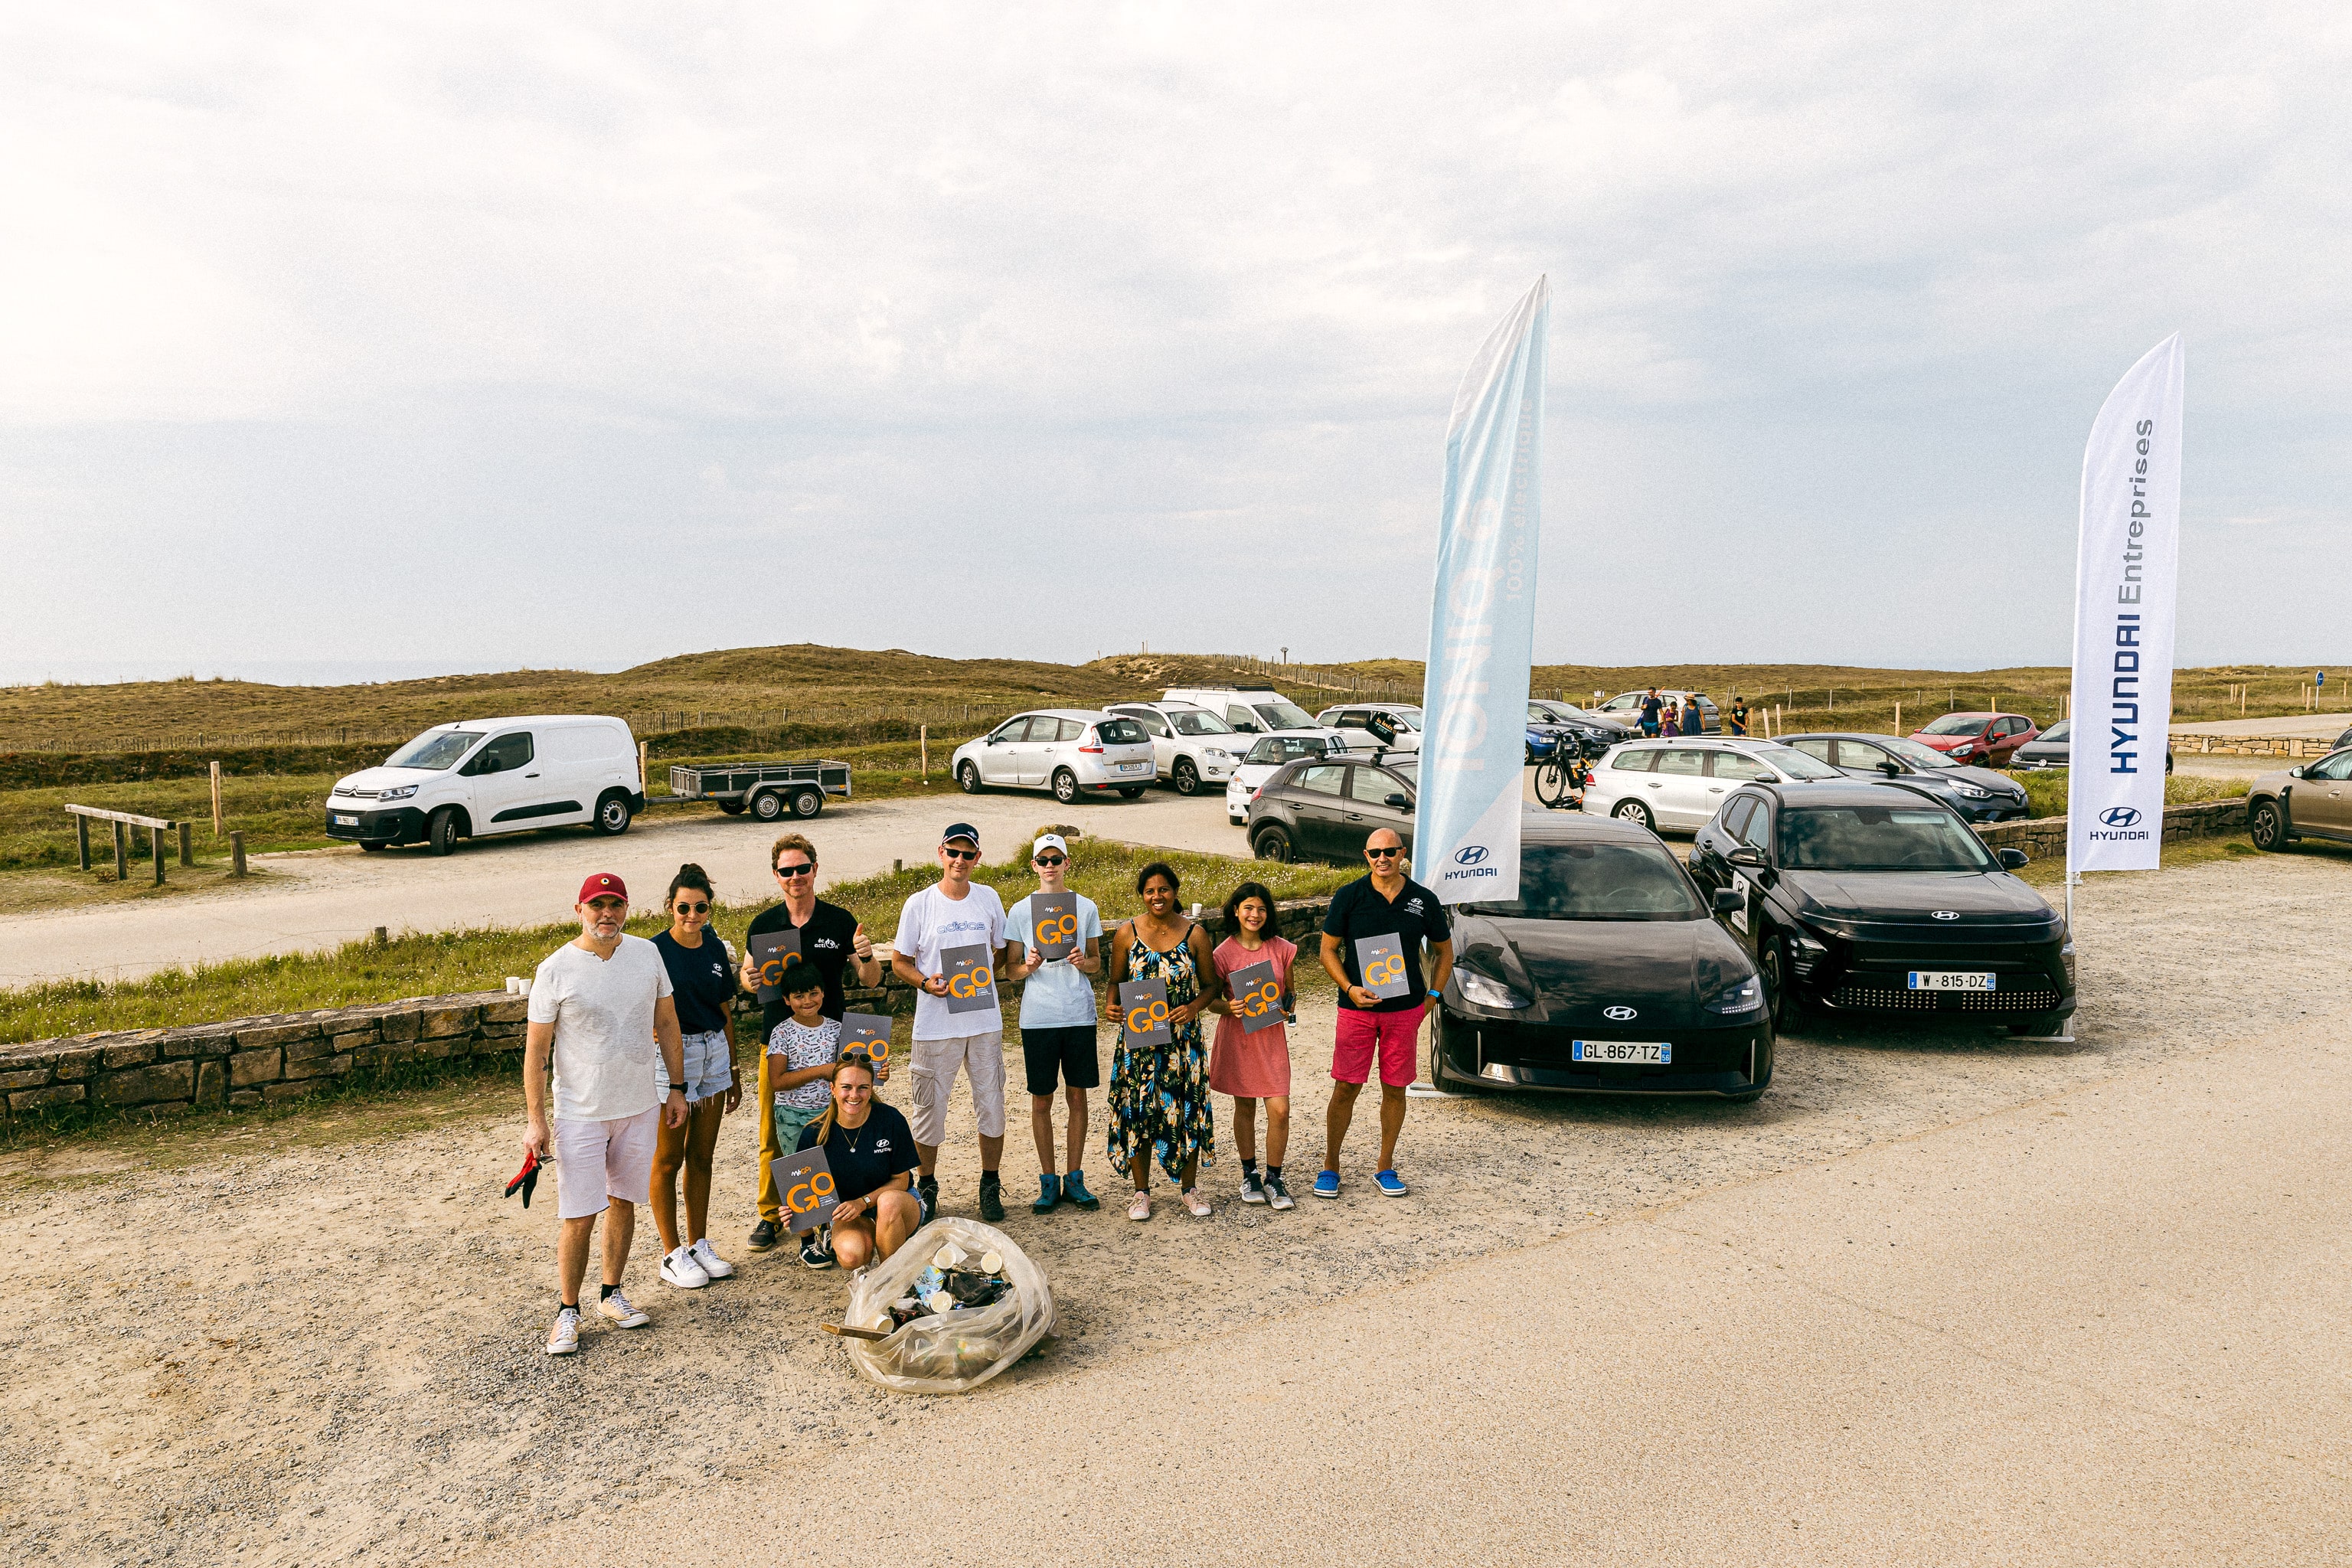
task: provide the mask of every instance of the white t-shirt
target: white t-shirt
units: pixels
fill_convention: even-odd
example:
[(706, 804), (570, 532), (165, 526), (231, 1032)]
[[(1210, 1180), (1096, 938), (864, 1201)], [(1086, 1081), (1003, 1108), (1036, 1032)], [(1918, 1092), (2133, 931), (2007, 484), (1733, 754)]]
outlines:
[[(1096, 1021), (1095, 994), (1090, 979), (1066, 960), (1050, 961), (1024, 982), (1019, 1021), (1024, 1029), (1087, 1026)], [(1022, 898), (1006, 915), (1009, 940), (1021, 946), (1024, 963), (1033, 940), (1032, 895)], [(1102, 928), (1097, 905), (1084, 895), (1075, 895), (1081, 952), (1086, 940), (1101, 938)]]
[(559, 1121), (613, 1121), (639, 1115), (658, 1104), (653, 1071), (658, 1050), (654, 1033), (656, 1001), (674, 993), (660, 951), (651, 941), (625, 934), (608, 960), (571, 942), (559, 949), (537, 967), (526, 1014), (531, 1023), (553, 1024), (554, 1118)]
[[(994, 889), (978, 882), (969, 884), (965, 899), (950, 900), (935, 884), (907, 900), (892, 945), (896, 952), (907, 956), (925, 977), (943, 973), (942, 950), (985, 944), (992, 956), (1004, 944), (1005, 917), (1001, 900)], [(912, 1037), (919, 1039), (966, 1038), (1001, 1030), (1001, 1015), (993, 1007), (961, 1014), (951, 1012), (947, 998), (924, 991), (919, 994)]]

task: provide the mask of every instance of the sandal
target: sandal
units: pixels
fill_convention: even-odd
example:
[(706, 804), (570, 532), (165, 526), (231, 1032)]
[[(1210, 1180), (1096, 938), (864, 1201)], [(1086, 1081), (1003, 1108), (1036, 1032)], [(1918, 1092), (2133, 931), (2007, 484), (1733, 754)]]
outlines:
[(1134, 1193), (1128, 1209), (1128, 1217), (1132, 1221), (1141, 1222), (1150, 1220), (1151, 1214), (1151, 1200), (1148, 1192), (1139, 1190)]
[(1211, 1204), (1193, 1188), (1186, 1188), (1181, 1191), (1182, 1201), (1190, 1213), (1195, 1218), (1210, 1217), (1213, 1212)]

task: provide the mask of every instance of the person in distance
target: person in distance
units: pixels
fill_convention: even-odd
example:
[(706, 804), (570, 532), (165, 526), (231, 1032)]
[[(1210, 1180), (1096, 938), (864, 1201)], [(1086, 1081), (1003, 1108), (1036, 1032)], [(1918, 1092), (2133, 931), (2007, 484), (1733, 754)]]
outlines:
[[(698, 1289), (734, 1273), (733, 1266), (717, 1255), (706, 1232), (714, 1151), (723, 1118), (739, 1107), (743, 1089), (732, 1055), (731, 1006), (737, 992), (737, 971), (725, 942), (709, 930), (715, 900), (709, 878), (697, 864), (682, 864), (665, 898), (672, 924), (652, 940), (670, 979), (682, 1037), (688, 1121), (683, 1126), (659, 1129), (648, 1197), (664, 1251), (659, 1277), (675, 1289)], [(685, 1170), (686, 1241), (681, 1245), (676, 1218), (680, 1167)], [(656, 1057), (656, 1091), (666, 1100), (670, 1085), (665, 1065)]]
[[(1032, 1213), (1046, 1214), (1066, 1199), (1083, 1210), (1097, 1210), (1100, 1202), (1086, 1186), (1082, 1166), (1087, 1127), (1087, 1093), (1101, 1082), (1092, 976), (1101, 972), (1100, 942), (1102, 929), (1097, 906), (1089, 899), (1075, 893), (1074, 936), (1078, 949), (1064, 959), (1045, 960), (1038, 945), (1041, 896), (1066, 892), (1068, 847), (1061, 835), (1047, 833), (1034, 839), (1032, 862), (1038, 878), (1038, 892), (1020, 900), (1007, 914), (1006, 976), (1024, 982), (1019, 1021), (1033, 1129), (1040, 1166), (1040, 1193)], [(1067, 1100), (1067, 1175), (1055, 1173), (1052, 1102), (1059, 1080)]]
[(1650, 688), (1639, 706), (1641, 733), (1645, 737), (1654, 738), (1660, 733), (1663, 701), (1656, 688)]
[[(1178, 911), (1179, 879), (1165, 863), (1152, 862), (1136, 879), (1145, 909), (1113, 936), (1104, 1006), (1120, 1025), (1109, 1098), (1111, 1119), (1106, 1151), (1131, 1180), (1130, 1221), (1150, 1219), (1150, 1171), (1155, 1154), (1168, 1175), (1179, 1182), (1181, 1200), (1193, 1217), (1208, 1217), (1213, 1208), (1197, 1190), (1198, 1169), (1213, 1159), (1213, 1115), (1198, 1016), (1223, 993), (1206, 932)], [(1120, 984), (1155, 977), (1166, 983), (1170, 1043), (1163, 1047), (1132, 1041), (1118, 1000)]]

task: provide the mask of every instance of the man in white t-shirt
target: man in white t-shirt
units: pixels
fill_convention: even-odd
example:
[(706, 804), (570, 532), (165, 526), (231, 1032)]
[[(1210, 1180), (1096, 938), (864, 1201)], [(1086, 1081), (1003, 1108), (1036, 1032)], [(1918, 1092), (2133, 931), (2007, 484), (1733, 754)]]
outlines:
[[(634, 1235), (635, 1203), (647, 1194), (659, 1124), (679, 1127), (687, 1119), (683, 1044), (667, 967), (654, 942), (624, 933), (628, 895), (620, 877), (595, 873), (583, 881), (576, 905), (583, 933), (539, 964), (530, 993), (524, 1071), (527, 1156), (556, 1163), (561, 1306), (546, 1348), (551, 1356), (577, 1352), (581, 1291), (594, 1219), (604, 1214), (600, 1312), (624, 1330), (643, 1327), (648, 1321), (620, 1289)], [(656, 1044), (671, 1088), (665, 1104), (655, 1089)], [(551, 1130), (548, 1111), (550, 1063), (553, 1070), (554, 1111)]]
[(937, 1212), (936, 1159), (945, 1131), (947, 1107), (959, 1068), (970, 1073), (982, 1163), (979, 1207), (981, 1217), (991, 1224), (1003, 1219), (998, 1169), (1004, 1136), (1004, 1072), (1001, 1012), (995, 1005), (962, 1013), (950, 1007), (949, 965), (942, 954), (961, 948), (985, 947), (992, 991), (1004, 963), (1004, 911), (995, 889), (971, 880), (980, 856), (977, 829), (965, 822), (948, 826), (938, 851), (942, 879), (906, 900), (894, 941), (893, 970), (904, 983), (919, 990), (913, 1030), (909, 1119), (919, 1162), (918, 1190), (927, 1217)]
[[(1082, 1167), (1087, 1124), (1087, 1091), (1100, 1085), (1096, 1021), (1097, 1009), (1090, 977), (1100, 972), (1101, 921), (1094, 901), (1066, 888), (1068, 846), (1059, 834), (1037, 837), (1032, 848), (1039, 891), (1019, 900), (1007, 913), (1008, 979), (1024, 981), (1019, 1024), (1042, 1185), (1032, 1213), (1047, 1214), (1064, 1200), (1089, 1211), (1100, 1204), (1086, 1186)], [(1042, 956), (1043, 896), (1067, 893), (1076, 904), (1060, 936), (1077, 944), (1067, 956), (1050, 960)], [(1057, 1079), (1068, 1099), (1066, 1176), (1056, 1174), (1052, 1121)]]

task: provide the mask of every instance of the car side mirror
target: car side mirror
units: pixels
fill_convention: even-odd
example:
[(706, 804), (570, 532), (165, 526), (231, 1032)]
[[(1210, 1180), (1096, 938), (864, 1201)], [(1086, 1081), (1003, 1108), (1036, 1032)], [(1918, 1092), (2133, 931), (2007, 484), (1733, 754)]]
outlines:
[(2013, 847), (2004, 847), (1997, 850), (1997, 858), (2004, 869), (2014, 870), (2021, 868), (2029, 863), (2030, 857), (2026, 851)]
[(1879, 770), (1890, 778), (1900, 776), (1903, 770), (1900, 764), (1891, 760), (1885, 760), (1876, 764)]
[(1776, 784), (1781, 782), (1778, 774), (1767, 772), (1759, 773), (1753, 782), (1764, 784)]
[(1727, 858), (1730, 864), (1744, 867), (1760, 868), (1764, 867), (1765, 861), (1762, 852), (1752, 846), (1740, 845), (1731, 849)]
[(1716, 913), (1731, 913), (1744, 910), (1747, 897), (1742, 890), (1735, 888), (1717, 889), (1713, 896), (1713, 909)]
[(1412, 804), (1410, 798), (1402, 792), (1391, 792), (1384, 797), (1383, 804), (1390, 807), (1402, 810), (1409, 809)]
[(2305, 775), (2303, 766), (2298, 765), (2289, 768), (2288, 776), (2294, 779), (2302, 779)]

